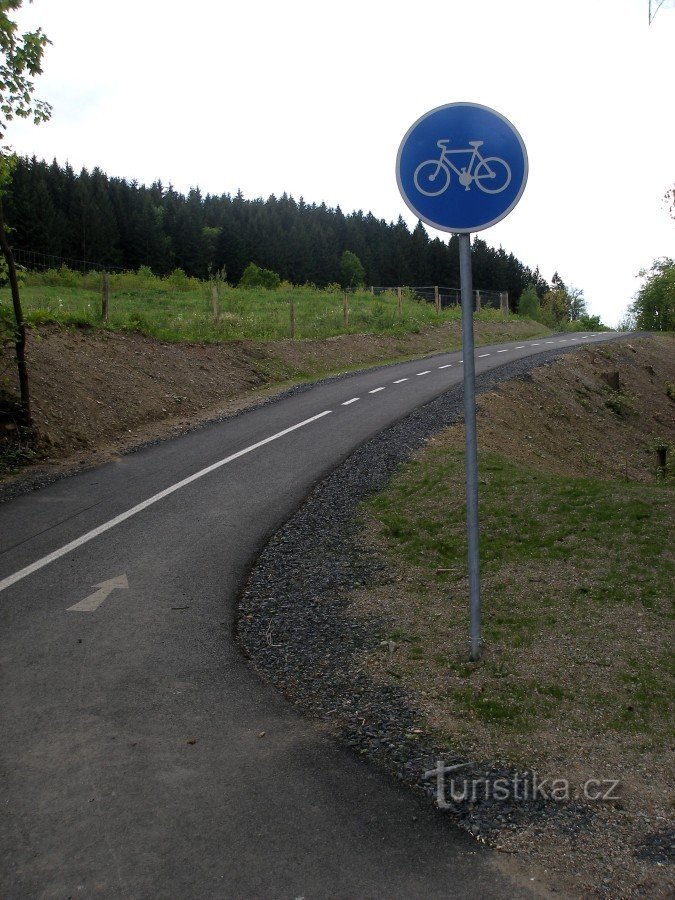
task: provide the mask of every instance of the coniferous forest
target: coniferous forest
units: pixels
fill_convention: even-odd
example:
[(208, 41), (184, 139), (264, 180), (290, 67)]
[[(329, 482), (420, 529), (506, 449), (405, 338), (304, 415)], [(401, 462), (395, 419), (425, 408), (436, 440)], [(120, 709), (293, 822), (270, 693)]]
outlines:
[[(364, 268), (366, 284), (385, 286), (408, 285), (459, 286), (459, 264), (456, 240), (431, 239), (420, 223), (411, 231), (402, 218), (392, 224), (361, 211), (344, 214), (340, 209), (283, 196), (249, 200), (240, 194), (204, 195), (195, 187), (186, 196), (157, 181), (149, 187), (107, 175), (98, 168), (76, 174), (71, 166), (50, 163), (21, 157), (13, 174), (13, 182), (5, 203), (14, 248), (131, 271), (145, 264), (157, 274), (166, 274), (177, 268), (200, 278), (224, 269), (227, 280), (236, 285), (249, 261), (278, 273), (281, 278), (297, 284), (310, 283), (322, 286), (340, 281), (340, 258), (345, 249), (357, 254)], [(493, 249), (478, 237), (473, 244), (473, 285), (484, 290), (508, 291), (512, 307), (528, 284), (533, 282), (542, 295), (549, 287), (544, 279), (501, 248)]]

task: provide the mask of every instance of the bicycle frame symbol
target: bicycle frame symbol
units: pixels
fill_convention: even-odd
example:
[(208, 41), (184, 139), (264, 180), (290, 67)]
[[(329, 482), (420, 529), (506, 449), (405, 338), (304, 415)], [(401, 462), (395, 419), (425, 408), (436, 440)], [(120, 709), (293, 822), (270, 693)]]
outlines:
[[(437, 145), (441, 151), (440, 158), (426, 160), (419, 164), (414, 173), (413, 180), (418, 191), (425, 196), (433, 197), (438, 196), (450, 188), (452, 171), (456, 173), (460, 184), (468, 192), (473, 184), (486, 194), (497, 194), (506, 189), (511, 179), (511, 169), (506, 161), (498, 157), (483, 157), (478, 148), (485, 143), (479, 140), (468, 141), (469, 148), (448, 149), (450, 138), (437, 141)], [(470, 153), (471, 157), (467, 166), (459, 168), (449, 159), (449, 155)]]

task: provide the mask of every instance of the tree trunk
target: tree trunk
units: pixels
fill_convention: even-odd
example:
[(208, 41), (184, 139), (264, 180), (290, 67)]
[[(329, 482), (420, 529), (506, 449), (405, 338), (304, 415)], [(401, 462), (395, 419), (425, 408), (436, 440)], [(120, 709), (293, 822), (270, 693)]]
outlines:
[(13, 255), (7, 239), (2, 201), (0, 195), (0, 248), (6, 260), (13, 304), (16, 326), (16, 340), (15, 344), (20, 390), (23, 425), (31, 426), (31, 414), (28, 372), (25, 359), (26, 331), (20, 299), (16, 269)]

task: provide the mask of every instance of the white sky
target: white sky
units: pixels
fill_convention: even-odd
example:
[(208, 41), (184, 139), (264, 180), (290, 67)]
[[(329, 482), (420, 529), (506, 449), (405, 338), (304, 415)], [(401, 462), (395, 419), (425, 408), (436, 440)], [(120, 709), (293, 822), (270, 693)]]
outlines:
[(197, 184), (205, 193), (243, 193), (248, 199), (284, 193), (351, 211), (358, 208), (390, 221), (402, 214), (411, 227), (416, 223), (397, 191), (394, 169), (397, 148), (408, 127), (428, 109), (461, 99), (493, 107), (512, 121), (525, 140), (530, 162), (529, 183), (518, 206), (506, 219), (479, 235), (550, 277), (556, 269), (568, 285), (583, 288), (592, 311), (614, 326), (640, 284), (636, 273), (661, 255), (675, 256), (675, 226), (661, 198), (675, 180), (675, 127), (672, 60), (675, 43), (675, 11), (667, 1), (648, 28), (648, 0), (345, 0), (332, 4), (303, 0), (114, 0), (37, 0), (20, 13), (21, 26), (41, 25), (51, 39), (36, 95), (53, 103), (53, 120), (40, 126), (14, 121), (5, 135), (17, 152), (88, 168), (148, 184), (159, 178), (182, 192)]

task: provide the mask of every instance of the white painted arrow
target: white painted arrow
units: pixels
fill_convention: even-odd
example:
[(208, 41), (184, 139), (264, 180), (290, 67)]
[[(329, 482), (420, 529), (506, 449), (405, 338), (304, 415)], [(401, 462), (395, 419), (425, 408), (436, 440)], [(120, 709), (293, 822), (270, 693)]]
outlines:
[(99, 589), (92, 594), (67, 609), (67, 611), (75, 611), (88, 612), (95, 611), (116, 588), (126, 589), (129, 587), (126, 575), (124, 574), (95, 585), (93, 586)]

